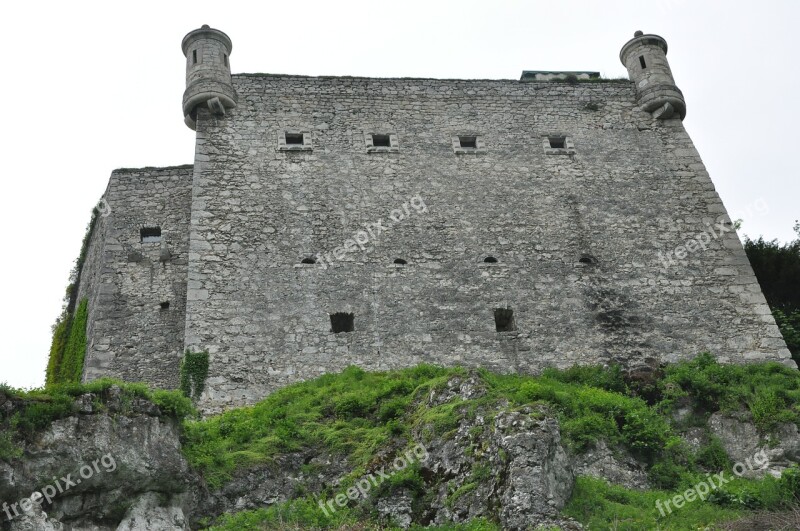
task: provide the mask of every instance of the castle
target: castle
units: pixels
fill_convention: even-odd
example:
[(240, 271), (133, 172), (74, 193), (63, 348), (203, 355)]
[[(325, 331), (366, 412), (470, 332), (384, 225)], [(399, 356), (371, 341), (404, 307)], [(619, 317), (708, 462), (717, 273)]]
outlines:
[(231, 39), (221, 31), (204, 26), (182, 39), (186, 58), (185, 123), (197, 133), (194, 163), (188, 166), (115, 170), (102, 200), (108, 209), (95, 221), (77, 297), (88, 301), (87, 347), (83, 380), (111, 376), (167, 388), (178, 387), (181, 358), (186, 351), (208, 351), (211, 367), (199, 405), (208, 412), (255, 402), (279, 387), (354, 364), (372, 371), (421, 364), (480, 366), (499, 371), (536, 372), (547, 366), (618, 362), (633, 368), (686, 358), (708, 349), (723, 362), (778, 361), (794, 366), (725, 209), (683, 124), (686, 106), (666, 58), (667, 42), (657, 35), (637, 33), (619, 53), (631, 80), (603, 80), (594, 72), (524, 72), (520, 80), (387, 79), (230, 73)]

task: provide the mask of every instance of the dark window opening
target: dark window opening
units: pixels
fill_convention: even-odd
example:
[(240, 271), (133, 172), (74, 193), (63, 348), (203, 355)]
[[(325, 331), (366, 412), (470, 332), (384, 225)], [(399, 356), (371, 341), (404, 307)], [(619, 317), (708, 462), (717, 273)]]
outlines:
[(549, 137), (550, 148), (557, 149), (564, 149), (565, 147), (566, 141), (565, 137)]
[(336, 333), (354, 332), (354, 313), (337, 312), (337, 313), (330, 314), (331, 328), (331, 332)]
[(647, 68), (644, 56), (639, 56), (639, 60), (641, 68), (643, 69)]
[(193, 50), (192, 54), (193, 58), (193, 64), (197, 64), (197, 50)]
[(308, 257), (301, 260), (301, 264), (316, 264), (316, 260), (312, 257)]
[(285, 133), (285, 140), (287, 145), (304, 145), (304, 137), (303, 133)]
[(494, 311), (494, 317), (497, 332), (507, 332), (516, 330), (513, 314), (513, 310), (509, 308), (496, 308)]
[(161, 241), (161, 231), (160, 227), (147, 227), (140, 230), (141, 242), (144, 243), (156, 243)]
[(397, 258), (394, 260), (394, 264), (401, 265), (406, 265), (407, 263), (407, 261), (403, 259), (399, 258)]
[(471, 148), (473, 149), (477, 147), (477, 138), (474, 136), (460, 136), (459, 138), (460, 148)]
[(495, 257), (491, 256), (487, 256), (483, 261), (485, 263), (498, 263), (498, 261)]
[(225, 66), (227, 67), (228, 65), (228, 58), (227, 54), (223, 54), (223, 61)]
[(390, 135), (380, 134), (373, 134), (372, 137), (373, 147), (391, 147)]
[(584, 254), (580, 256), (579, 262), (585, 264), (597, 264), (596, 260), (593, 256), (586, 254)]
[(168, 310), (170, 307), (170, 301), (160, 302), (160, 309), (163, 310)]

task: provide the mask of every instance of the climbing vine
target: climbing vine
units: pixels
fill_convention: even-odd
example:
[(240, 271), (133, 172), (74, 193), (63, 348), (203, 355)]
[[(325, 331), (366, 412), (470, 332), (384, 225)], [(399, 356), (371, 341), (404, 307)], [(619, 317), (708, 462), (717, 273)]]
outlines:
[(63, 308), (53, 327), (53, 334), (46, 373), (46, 386), (60, 383), (79, 382), (81, 378), (86, 344), (86, 318), (88, 301), (82, 301), (83, 309), (83, 315), (79, 322), (79, 313), (76, 309), (82, 269), (88, 253), (88, 247), (95, 229), (100, 211), (95, 207), (85, 233), (78, 258), (70, 274), (69, 283), (66, 290)]
[(206, 352), (191, 352), (187, 350), (181, 364), (180, 387), (185, 396), (197, 400), (203, 392), (209, 368), (209, 354)]
[(74, 314), (65, 346), (59, 370), (59, 381), (64, 382), (79, 383), (82, 375), (87, 341), (86, 332), (88, 312), (88, 300), (84, 298), (79, 304), (77, 309)]
[(47, 369), (47, 384), (68, 383), (79, 383), (81, 379), (86, 349), (86, 331), (88, 311), (88, 300), (83, 298), (74, 314), (67, 314), (56, 324)]

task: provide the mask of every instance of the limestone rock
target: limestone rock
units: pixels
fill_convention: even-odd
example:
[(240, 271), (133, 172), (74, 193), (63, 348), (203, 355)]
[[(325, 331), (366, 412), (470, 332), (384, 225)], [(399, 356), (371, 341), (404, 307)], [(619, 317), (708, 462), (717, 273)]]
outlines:
[[(746, 465), (745, 477), (762, 477), (766, 474), (778, 476), (793, 463), (800, 463), (800, 437), (798, 433), (798, 427), (794, 424), (781, 424), (772, 435), (760, 435), (748, 411), (735, 414), (725, 414), (717, 411), (709, 419), (709, 428), (712, 434), (718, 437), (734, 463), (741, 463)], [(766, 464), (758, 466), (753, 457), (759, 452), (763, 452), (768, 460)]]
[(599, 441), (595, 447), (580, 455), (573, 457), (573, 464), (576, 476), (588, 476), (605, 479), (609, 482), (633, 489), (649, 489), (649, 483), (644, 465), (621, 449), (613, 451), (603, 441)]
[(174, 506), (162, 507), (156, 493), (149, 492), (139, 497), (129, 509), (116, 531), (149, 531), (153, 530), (164, 531), (184, 531), (188, 530), (181, 506)]
[[(184, 510), (195, 504), (195, 490), (203, 483), (189, 467), (181, 452), (179, 423), (174, 419), (161, 416), (157, 406), (147, 401), (134, 400), (125, 405), (126, 413), (120, 413), (122, 405), (118, 392), (113, 387), (107, 391), (106, 405), (90, 414), (93, 395), (77, 397), (77, 412), (70, 416), (56, 420), (24, 446), (22, 458), (0, 462), (0, 499), (18, 501), (36, 492), (51, 493), (51, 501), (38, 510), (12, 519), (12, 530), (37, 529), (61, 529), (59, 522), (68, 525), (68, 529), (114, 530), (122, 522), (129, 522), (122, 529), (183, 529)], [(178, 500), (182, 506), (159, 507), (157, 500)], [(144, 514), (160, 523), (151, 527), (141, 527)], [(162, 522), (172, 522), (173, 527), (165, 527)]]

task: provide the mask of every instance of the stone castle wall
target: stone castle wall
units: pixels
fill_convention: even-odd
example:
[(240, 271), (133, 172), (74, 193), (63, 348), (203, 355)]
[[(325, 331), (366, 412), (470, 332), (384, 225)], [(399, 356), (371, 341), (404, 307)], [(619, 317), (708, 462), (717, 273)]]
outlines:
[[(89, 247), (86, 264), (82, 273), (79, 298), (89, 298), (89, 317), (87, 329), (87, 349), (83, 380), (87, 381), (107, 375), (129, 381), (144, 381), (156, 387), (177, 388), (179, 379), (179, 365), (183, 350), (184, 337), (189, 213), (191, 190), (192, 166), (171, 168), (122, 169), (114, 171), (103, 199), (109, 214), (99, 216)], [(140, 231), (143, 227), (159, 227), (162, 231), (162, 243), (142, 243)], [(169, 302), (169, 308), (161, 309), (161, 303)]]
[[(744, 253), (701, 160), (680, 120), (657, 121), (637, 107), (631, 83), (524, 83), (509, 81), (335, 78), (239, 75), (232, 78), (240, 103), (222, 119), (199, 109), (191, 209), (185, 347), (211, 353), (210, 376), (200, 404), (208, 411), (253, 402), (283, 385), (356, 364), (368, 369), (389, 369), (421, 363), (482, 365), (493, 370), (535, 372), (544, 367), (619, 361), (629, 365), (686, 358), (708, 349), (724, 361), (777, 360), (792, 363)], [(135, 342), (122, 358), (140, 363), (87, 367), (87, 375), (121, 371), (166, 383), (172, 370)], [(118, 294), (141, 300), (147, 274), (162, 267), (128, 263), (119, 249), (109, 264)], [(281, 151), (282, 133), (304, 132), (312, 150)], [(364, 133), (391, 133), (392, 147), (368, 154)], [(331, 333), (330, 313), (353, 312), (353, 332)], [(478, 135), (478, 153), (454, 153), (454, 135)], [(512, 308), (516, 331), (496, 332), (494, 310)], [(700, 237), (706, 247), (674, 258), (674, 249)], [(114, 222), (118, 238), (140, 221), (133, 216)], [(363, 245), (337, 258), (336, 250), (357, 234)], [(546, 149), (548, 136), (566, 135), (565, 149)], [(301, 265), (302, 258), (320, 256), (328, 265)], [(128, 190), (144, 201), (154, 198), (153, 192)], [(698, 235), (715, 231), (707, 243)], [(367, 225), (373, 232), (362, 242)], [(498, 263), (483, 263), (490, 254)]]

